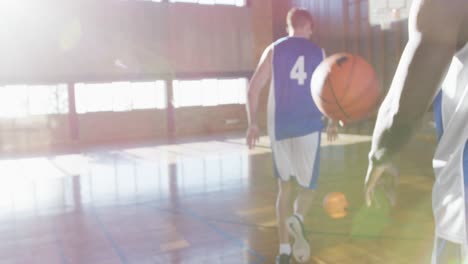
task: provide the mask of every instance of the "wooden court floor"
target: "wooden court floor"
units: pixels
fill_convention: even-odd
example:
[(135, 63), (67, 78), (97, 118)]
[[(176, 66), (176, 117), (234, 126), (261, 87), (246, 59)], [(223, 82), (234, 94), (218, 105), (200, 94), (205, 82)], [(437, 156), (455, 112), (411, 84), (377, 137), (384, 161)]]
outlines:
[[(0, 264), (39, 264), (182, 263), (273, 263), (278, 249), (275, 216), (276, 182), (272, 174), (272, 161), (268, 140), (263, 137), (259, 148), (250, 151), (245, 147), (243, 137), (207, 138), (168, 145), (147, 145), (139, 147), (89, 151), (80, 154), (40, 157), (0, 161)], [(329, 145), (324, 139), (321, 154), (321, 175), (314, 205), (306, 219), (306, 227), (312, 250), (311, 263), (364, 264), (391, 263), (428, 263), (432, 247), (433, 225), (431, 210), (431, 188), (433, 180), (431, 157), (435, 143), (432, 138), (418, 138), (406, 149), (399, 162), (402, 172), (397, 206), (391, 210), (383, 198), (377, 208), (366, 208), (363, 204), (363, 183), (370, 140), (368, 136), (342, 135), (338, 142)], [(330, 191), (345, 192), (350, 203), (350, 212), (347, 217), (337, 220), (330, 219), (322, 209), (321, 200)]]

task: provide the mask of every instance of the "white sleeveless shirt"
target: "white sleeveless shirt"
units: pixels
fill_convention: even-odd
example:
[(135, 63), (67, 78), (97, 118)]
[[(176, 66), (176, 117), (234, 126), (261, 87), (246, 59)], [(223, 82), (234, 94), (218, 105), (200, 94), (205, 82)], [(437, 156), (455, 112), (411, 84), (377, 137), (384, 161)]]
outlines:
[(441, 110), (443, 129), (443, 133), (438, 144), (433, 161), (433, 165), (435, 173), (435, 182), (433, 190), (433, 210), (435, 219), (436, 231), (436, 238), (442, 238), (457, 243), (462, 244), (464, 249), (464, 261), (468, 260), (467, 249), (468, 242), (467, 223), (467, 214), (464, 201), (468, 200), (468, 193), (465, 193), (465, 187), (468, 183), (464, 184), (464, 167), (463, 163), (465, 146), (468, 139), (468, 43), (464, 48), (455, 55), (453, 59), (447, 74), (442, 84), (442, 103)]

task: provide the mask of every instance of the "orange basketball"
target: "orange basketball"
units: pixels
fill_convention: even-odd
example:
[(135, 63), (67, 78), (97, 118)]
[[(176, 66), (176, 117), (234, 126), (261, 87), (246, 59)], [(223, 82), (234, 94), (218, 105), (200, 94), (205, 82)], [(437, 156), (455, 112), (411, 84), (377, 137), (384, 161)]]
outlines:
[(323, 206), (328, 215), (332, 218), (336, 219), (345, 217), (347, 214), (348, 206), (348, 202), (345, 195), (343, 193), (339, 192), (332, 192), (328, 194), (324, 198), (323, 202)]
[(377, 107), (380, 100), (379, 90), (377, 77), (373, 68), (369, 63), (359, 56), (346, 53), (339, 53), (326, 58), (317, 68), (313, 74), (311, 84), (311, 93), (314, 101), (321, 112), (331, 119), (348, 123), (361, 120), (370, 116)]

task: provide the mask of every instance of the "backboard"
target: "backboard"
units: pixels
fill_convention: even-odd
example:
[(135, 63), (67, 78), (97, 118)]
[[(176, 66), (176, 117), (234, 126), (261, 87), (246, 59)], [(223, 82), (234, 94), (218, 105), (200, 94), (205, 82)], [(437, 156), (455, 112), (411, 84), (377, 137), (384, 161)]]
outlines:
[(403, 20), (408, 18), (410, 8), (412, 0), (369, 0), (369, 23), (372, 25), (380, 25), (383, 30), (390, 28), (392, 22)]

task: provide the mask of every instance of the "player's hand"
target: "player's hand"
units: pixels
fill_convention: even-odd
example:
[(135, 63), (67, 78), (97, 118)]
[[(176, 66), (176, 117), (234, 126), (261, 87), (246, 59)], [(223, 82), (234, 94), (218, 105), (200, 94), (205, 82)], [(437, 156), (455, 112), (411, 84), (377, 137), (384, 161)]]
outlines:
[(254, 124), (255, 125), (249, 125), (246, 135), (246, 142), (250, 150), (251, 149), (255, 148), (255, 147), (259, 140), (260, 132), (258, 125)]
[(365, 181), (365, 198), (366, 204), (369, 208), (375, 200), (374, 197), (374, 193), (377, 186), (382, 186), (385, 195), (393, 207), (396, 203), (396, 188), (398, 184), (399, 176), (399, 172), (395, 165), (391, 162), (387, 162), (379, 165), (374, 165), (370, 161)]
[(334, 121), (330, 121), (329, 125), (327, 127), (327, 131), (326, 129), (327, 134), (327, 138), (329, 142), (331, 142), (335, 141), (338, 137), (338, 123)]

